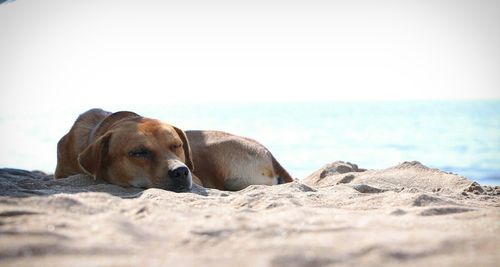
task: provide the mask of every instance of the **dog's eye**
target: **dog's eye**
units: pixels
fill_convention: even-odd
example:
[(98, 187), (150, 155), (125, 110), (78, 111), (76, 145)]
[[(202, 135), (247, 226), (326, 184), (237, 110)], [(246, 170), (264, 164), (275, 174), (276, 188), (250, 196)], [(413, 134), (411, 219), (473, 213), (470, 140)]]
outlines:
[(140, 157), (147, 158), (151, 156), (151, 151), (147, 150), (149, 149), (142, 148), (141, 149), (133, 150), (128, 153), (129, 156), (132, 157)]

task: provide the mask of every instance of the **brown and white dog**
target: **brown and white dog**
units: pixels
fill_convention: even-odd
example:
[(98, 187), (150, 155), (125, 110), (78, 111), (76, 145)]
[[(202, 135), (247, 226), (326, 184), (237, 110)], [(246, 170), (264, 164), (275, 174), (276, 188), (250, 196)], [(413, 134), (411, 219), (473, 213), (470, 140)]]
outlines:
[(133, 112), (124, 111), (113, 113), (97, 109), (92, 109), (80, 115), (70, 130), (58, 143), (57, 160), (55, 179), (81, 173), (85, 173), (117, 185), (145, 188), (157, 187), (177, 192), (190, 191), (193, 182), (206, 187), (224, 190), (240, 190), (251, 184), (265, 184), (269, 185), (293, 181), (290, 176), (265, 147), (253, 140), (215, 131), (188, 131), (187, 134), (175, 126), (152, 119), (143, 117)]

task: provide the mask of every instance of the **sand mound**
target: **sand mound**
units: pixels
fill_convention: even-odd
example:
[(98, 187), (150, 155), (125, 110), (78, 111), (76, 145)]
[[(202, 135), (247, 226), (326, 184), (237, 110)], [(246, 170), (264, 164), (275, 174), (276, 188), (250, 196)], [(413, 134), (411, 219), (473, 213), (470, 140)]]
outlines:
[(276, 186), (251, 186), (239, 192), (228, 192), (195, 187), (192, 193), (175, 193), (159, 189), (144, 190), (115, 186), (81, 175), (58, 180), (42, 173), (10, 169), (0, 169), (0, 265), (5, 266), (143, 266), (331, 266), (340, 265), (361, 266), (399, 265), (420, 266), (498, 266), (500, 242), (499, 187), (485, 187), (459, 176), (428, 168), (416, 162), (409, 162), (384, 170), (363, 170), (351, 163), (335, 162), (324, 167), (302, 181)]
[[(318, 187), (323, 187), (341, 184), (348, 184), (353, 186), (362, 185), (378, 188), (383, 191), (389, 190), (394, 191), (410, 190), (431, 192), (454, 193), (461, 192), (471, 186), (472, 182), (465, 178), (450, 173), (446, 173), (436, 169), (432, 169), (425, 166), (418, 162), (406, 162), (391, 168), (382, 170), (372, 170), (368, 171), (362, 170), (358, 170), (357, 166), (349, 163), (337, 162), (325, 166), (303, 180), (302, 183)], [(353, 166), (351, 169), (347, 166)]]

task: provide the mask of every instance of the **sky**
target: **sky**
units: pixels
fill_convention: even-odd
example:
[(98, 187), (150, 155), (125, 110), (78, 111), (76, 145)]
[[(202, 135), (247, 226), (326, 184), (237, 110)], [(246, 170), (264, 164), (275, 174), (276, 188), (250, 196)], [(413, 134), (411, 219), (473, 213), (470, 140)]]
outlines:
[(500, 1), (421, 0), (417, 1), (276, 1), (114, 1), (18, 0), (0, 4), (0, 113), (21, 108), (26, 111), (68, 106), (85, 108), (106, 105), (146, 104), (257, 101), (313, 101), (447, 99), (500, 99)]

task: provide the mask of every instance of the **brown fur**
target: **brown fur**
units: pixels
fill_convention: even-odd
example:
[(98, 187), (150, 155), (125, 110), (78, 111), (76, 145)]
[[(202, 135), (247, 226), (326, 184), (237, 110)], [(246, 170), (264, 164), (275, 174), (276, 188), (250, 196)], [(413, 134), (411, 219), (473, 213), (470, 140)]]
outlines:
[[(142, 117), (132, 112), (122, 112), (112, 113), (97, 109), (92, 109), (80, 115), (68, 133), (58, 142), (58, 160), (55, 175), (56, 179), (80, 173), (86, 173), (96, 177), (121, 186), (156, 187), (168, 189), (172, 189), (172, 182), (167, 175), (168, 171), (184, 163), (192, 171), (194, 167), (191, 158), (191, 153), (188, 141), (183, 131), (173, 126), (151, 119)], [(147, 156), (132, 156), (134, 155), (143, 155), (131, 152), (148, 150)]]
[(203, 186), (210, 188), (215, 188), (221, 190), (240, 190), (251, 184), (273, 184), (273, 179), (281, 178), (283, 182), (288, 183), (294, 180), (269, 151), (269, 150), (255, 140), (218, 131), (185, 131), (191, 147), (195, 167), (194, 174), (201, 179)]

